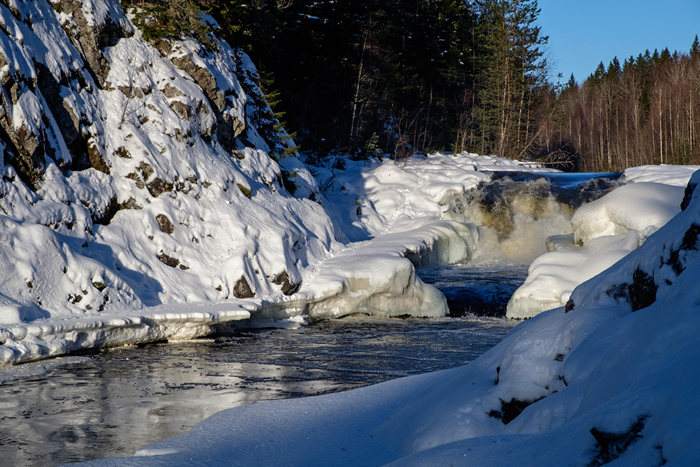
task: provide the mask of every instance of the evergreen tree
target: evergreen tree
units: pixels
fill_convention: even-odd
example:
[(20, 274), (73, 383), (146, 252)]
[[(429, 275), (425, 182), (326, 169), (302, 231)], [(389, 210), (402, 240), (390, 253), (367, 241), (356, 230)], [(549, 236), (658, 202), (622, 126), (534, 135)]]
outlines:
[(481, 152), (492, 152), (500, 156), (517, 156), (532, 145), (535, 116), (531, 113), (539, 92), (546, 83), (546, 65), (541, 48), (547, 41), (547, 37), (540, 34), (540, 28), (535, 24), (540, 11), (536, 0), (487, 0), (483, 3), (480, 18), (479, 36), (485, 45), (483, 57), (479, 65), (477, 80), (478, 105), (476, 112), (480, 135)]

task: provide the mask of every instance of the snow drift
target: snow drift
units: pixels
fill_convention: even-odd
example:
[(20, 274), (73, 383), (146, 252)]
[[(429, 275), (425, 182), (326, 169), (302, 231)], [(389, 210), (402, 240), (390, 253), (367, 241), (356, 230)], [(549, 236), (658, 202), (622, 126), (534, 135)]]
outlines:
[(522, 319), (529, 318), (543, 311), (566, 305), (575, 287), (606, 269), (645, 242), (648, 236), (665, 224), (680, 211), (686, 185), (696, 167), (659, 166), (628, 169), (624, 175), (626, 183), (597, 200), (581, 206), (571, 218), (573, 236), (552, 238), (548, 245), (551, 251), (537, 258), (530, 266), (527, 280), (513, 295), (507, 306), (508, 318)]

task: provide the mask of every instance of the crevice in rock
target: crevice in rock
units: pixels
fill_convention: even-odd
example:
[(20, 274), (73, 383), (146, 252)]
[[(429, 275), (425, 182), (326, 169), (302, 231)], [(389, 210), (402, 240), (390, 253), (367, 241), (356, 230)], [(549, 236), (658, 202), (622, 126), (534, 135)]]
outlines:
[(501, 399), (500, 398), (501, 406), (501, 411), (493, 410), (488, 413), (489, 416), (501, 420), (505, 426), (516, 418), (530, 405), (540, 400), (544, 399), (544, 397), (532, 400), (519, 400), (514, 398), (507, 402)]

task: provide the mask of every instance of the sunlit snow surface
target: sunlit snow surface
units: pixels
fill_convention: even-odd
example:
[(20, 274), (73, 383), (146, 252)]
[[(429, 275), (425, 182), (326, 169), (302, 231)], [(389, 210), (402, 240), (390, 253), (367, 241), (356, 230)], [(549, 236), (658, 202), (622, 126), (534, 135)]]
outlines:
[[(400, 379), (344, 393), (302, 399), (255, 404), (217, 413), (184, 435), (143, 448), (134, 458), (97, 461), (97, 465), (381, 465), (393, 462), (397, 465), (601, 465), (615, 460), (615, 465), (699, 465), (700, 457), (695, 441), (700, 428), (700, 368), (697, 364), (700, 339), (698, 236), (700, 232), (700, 193), (697, 189), (688, 207), (649, 237), (642, 245), (611, 268), (575, 289), (569, 311), (562, 307), (542, 313), (514, 328), (505, 340), (468, 366)], [(641, 293), (655, 288), (655, 295)]]

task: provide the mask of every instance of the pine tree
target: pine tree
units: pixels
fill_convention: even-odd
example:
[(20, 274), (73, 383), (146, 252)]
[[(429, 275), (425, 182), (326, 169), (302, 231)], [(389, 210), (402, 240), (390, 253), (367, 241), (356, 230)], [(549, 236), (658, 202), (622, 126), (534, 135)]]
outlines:
[(530, 147), (533, 141), (535, 117), (532, 113), (538, 93), (546, 82), (545, 77), (546, 64), (541, 48), (547, 41), (547, 37), (541, 35), (536, 21), (540, 11), (536, 0), (486, 0), (482, 7), (481, 15), (480, 36), (486, 46), (485, 54), (479, 66), (478, 83), (478, 105), (477, 114), (481, 132), (482, 151), (495, 153), (500, 156), (517, 156)]

